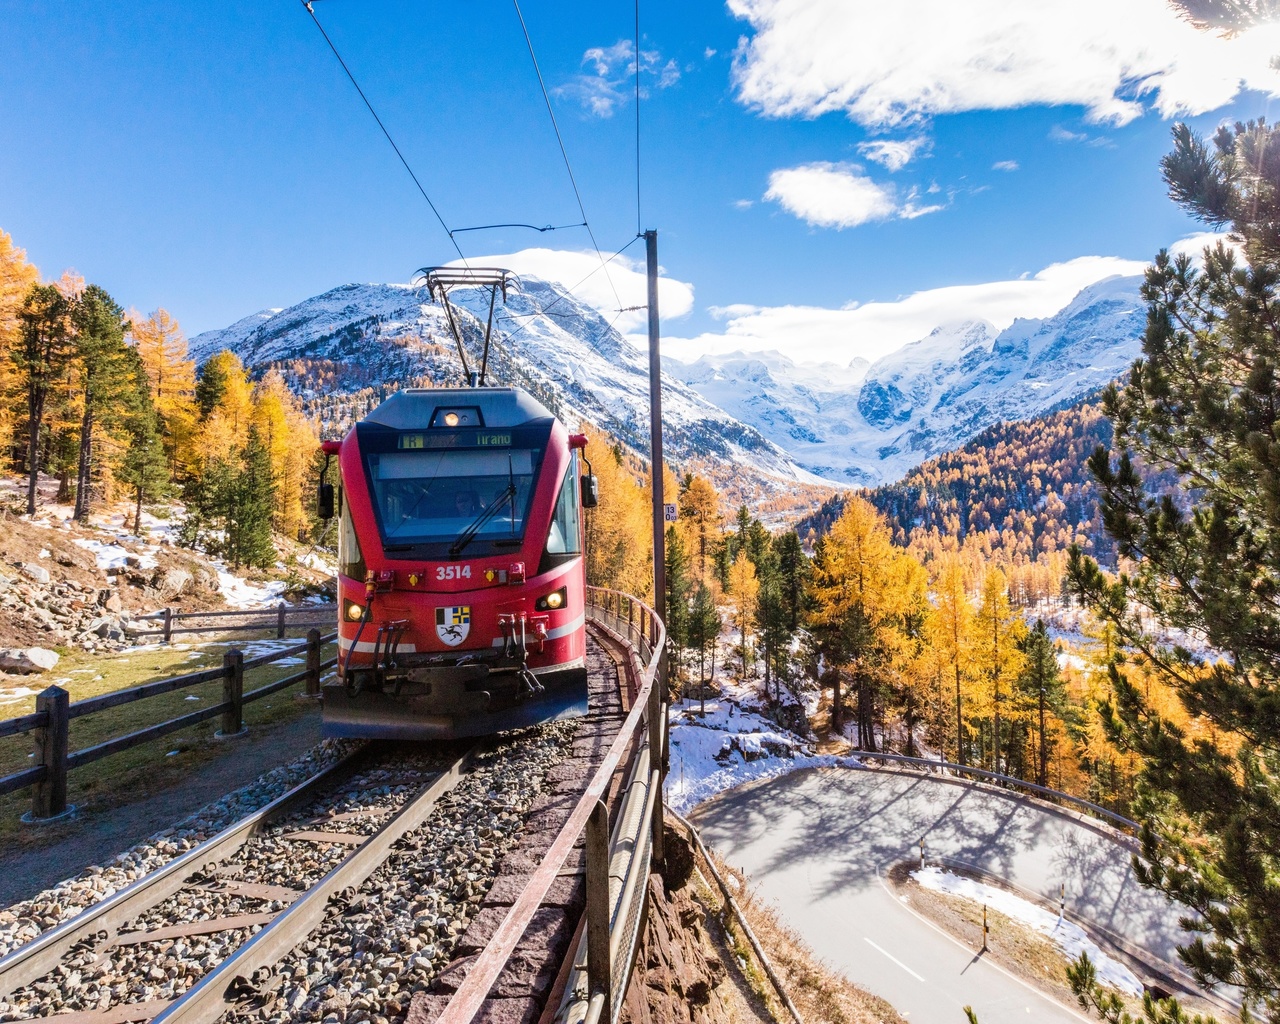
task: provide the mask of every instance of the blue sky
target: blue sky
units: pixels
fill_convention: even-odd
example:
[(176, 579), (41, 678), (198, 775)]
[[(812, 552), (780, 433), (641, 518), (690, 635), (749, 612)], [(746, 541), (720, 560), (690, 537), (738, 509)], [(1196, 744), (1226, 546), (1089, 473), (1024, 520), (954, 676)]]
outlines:
[[(1280, 77), (1265, 66), (1280, 44), (1273, 25), (1227, 42), (1180, 23), (1159, 0), (1053, 0), (1040, 5), (958, 0), (733, 0), (727, 5), (642, 2), (642, 226), (659, 229), (667, 352), (683, 357), (736, 347), (779, 348), (809, 360), (879, 355), (948, 317), (1046, 315), (1092, 277), (1133, 270), (1159, 248), (1200, 230), (1165, 198), (1157, 169), (1175, 116), (1209, 133), (1221, 120), (1268, 115)], [(406, 281), (415, 268), (457, 256), (298, 1), (57, 3), (0, 1), (0, 224), (49, 277), (72, 265), (127, 306), (169, 309), (191, 334), (352, 281)], [(566, 224), (580, 219), (512, 4), (317, 0), (315, 9), (451, 227), (503, 221)], [(523, 9), (597, 240), (610, 253), (636, 234), (631, 4), (525, 2)], [(511, 231), (459, 234), (467, 257), (505, 253), (516, 269), (578, 279), (594, 265), (585, 231)], [(617, 261), (612, 279), (625, 305), (637, 300), (639, 279)], [(618, 305), (600, 273), (582, 291), (604, 310)], [(524, 251), (533, 246), (570, 251), (558, 257)]]

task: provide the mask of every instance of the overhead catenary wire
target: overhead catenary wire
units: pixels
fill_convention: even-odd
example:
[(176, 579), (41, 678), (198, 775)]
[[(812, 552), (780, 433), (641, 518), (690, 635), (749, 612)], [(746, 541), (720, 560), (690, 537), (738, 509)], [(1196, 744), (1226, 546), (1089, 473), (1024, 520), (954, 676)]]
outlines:
[[(540, 316), (547, 316), (552, 309), (567, 297), (574, 296), (574, 292), (591, 278), (624, 253), (632, 245), (639, 241), (642, 236), (637, 235), (606, 259), (602, 260), (601, 266), (595, 268), (572, 286), (568, 288), (545, 307), (538, 309), (534, 314), (526, 315), (525, 319), (534, 319)], [(507, 343), (511, 341), (528, 326), (528, 322), (520, 324), (515, 331), (507, 335)], [(623, 307), (620, 306), (610, 327), (624, 312), (639, 308), (647, 308), (646, 306), (636, 307)], [(500, 318), (504, 320), (512, 320), (516, 318), (510, 315)]]
[(354, 75), (316, 15), (313, 6), (313, 0), (300, 0), (367, 108), (443, 229), (449, 237), (450, 241), (462, 262), (466, 264), (467, 260), (447, 224), (389, 131), (356, 79)]
[(583, 221), (596, 253), (601, 262), (601, 269), (605, 269), (606, 276), (620, 308), (623, 304), (611, 277), (608, 273), (604, 257), (589, 222), (578, 185), (569, 160), (562, 136), (536, 56), (529, 31), (519, 5), (519, 0), (512, 0), (526, 43), (544, 101)]
[(634, 51), (635, 128), (635, 168), (636, 190), (636, 236), (642, 235), (641, 200), (641, 137), (640, 114), (641, 83), (640, 68), (640, 7), (639, 0), (635, 0), (634, 7), (635, 18)]

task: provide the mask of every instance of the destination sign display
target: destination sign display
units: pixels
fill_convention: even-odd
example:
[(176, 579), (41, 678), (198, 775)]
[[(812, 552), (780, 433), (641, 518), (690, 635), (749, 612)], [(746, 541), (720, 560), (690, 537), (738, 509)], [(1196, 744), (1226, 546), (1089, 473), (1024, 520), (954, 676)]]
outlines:
[(501, 447), (512, 447), (512, 436), (511, 432), (479, 431), (470, 430), (451, 433), (422, 433), (416, 432), (399, 434), (397, 440), (397, 449), (405, 450), (480, 447), (484, 448)]

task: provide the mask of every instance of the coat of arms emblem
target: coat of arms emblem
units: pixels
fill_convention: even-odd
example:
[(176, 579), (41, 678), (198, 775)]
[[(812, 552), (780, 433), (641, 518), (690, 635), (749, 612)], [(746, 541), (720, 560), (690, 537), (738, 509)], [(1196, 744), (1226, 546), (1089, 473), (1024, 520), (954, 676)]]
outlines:
[(436, 631), (440, 640), (447, 645), (456, 646), (464, 642), (469, 633), (470, 623), (470, 606), (453, 606), (451, 607), (439, 607), (435, 608), (436, 622)]

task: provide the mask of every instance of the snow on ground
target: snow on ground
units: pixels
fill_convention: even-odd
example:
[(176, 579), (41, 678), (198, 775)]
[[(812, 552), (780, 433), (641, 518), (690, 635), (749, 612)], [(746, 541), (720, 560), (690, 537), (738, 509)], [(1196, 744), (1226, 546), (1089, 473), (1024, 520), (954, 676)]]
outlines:
[[(203, 646), (210, 647), (222, 646), (241, 650), (247, 660), (264, 655), (270, 655), (288, 648), (298, 646), (301, 641), (296, 637), (279, 639), (275, 638), (256, 640), (230, 640), (210, 642)], [(293, 656), (277, 660), (274, 664), (281, 665), (305, 664), (305, 658)]]
[(742, 709), (736, 701), (724, 699), (707, 699), (705, 718), (699, 716), (699, 700), (689, 699), (672, 704), (669, 712), (671, 757), (666, 786), (667, 803), (682, 814), (716, 794), (747, 782), (774, 778), (797, 769), (836, 765), (841, 759), (824, 755), (815, 755), (805, 741), (755, 713)]
[(270, 581), (263, 584), (254, 584), (234, 575), (221, 562), (213, 562), (219, 583), (219, 589), (230, 607), (240, 609), (255, 607), (279, 600), (285, 592), (286, 584), (282, 581)]
[(101, 569), (125, 569), (127, 557), (135, 557), (139, 568), (146, 570), (155, 569), (158, 563), (153, 554), (132, 552), (119, 545), (91, 539), (75, 538), (72, 543), (93, 553), (97, 567)]
[(1101, 951), (1081, 928), (1034, 904), (1007, 891), (932, 866), (911, 872), (911, 876), (925, 888), (954, 895), (985, 905), (1027, 925), (1051, 939), (1069, 960), (1076, 961), (1082, 952), (1087, 953), (1096, 968), (1098, 979), (1102, 984), (1139, 998), (1143, 992), (1142, 984), (1128, 968)]

